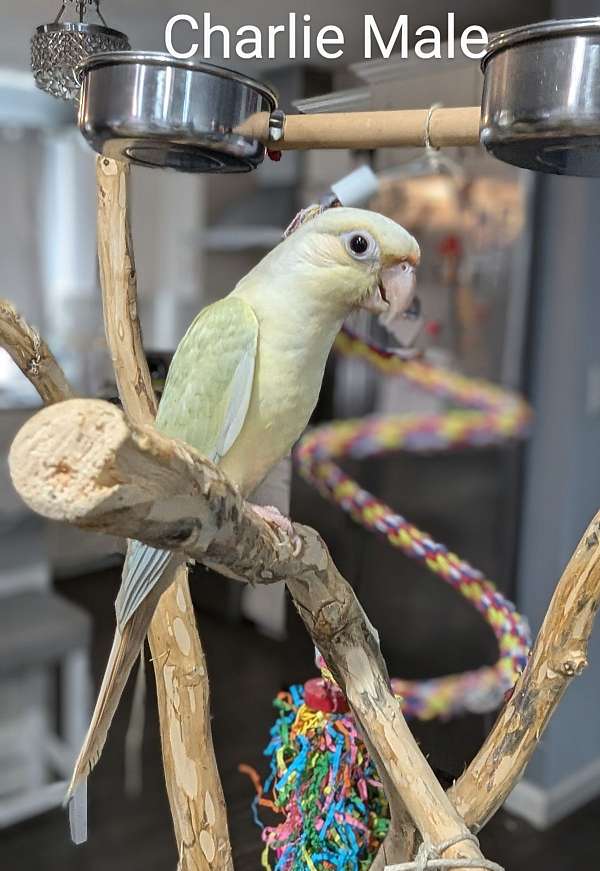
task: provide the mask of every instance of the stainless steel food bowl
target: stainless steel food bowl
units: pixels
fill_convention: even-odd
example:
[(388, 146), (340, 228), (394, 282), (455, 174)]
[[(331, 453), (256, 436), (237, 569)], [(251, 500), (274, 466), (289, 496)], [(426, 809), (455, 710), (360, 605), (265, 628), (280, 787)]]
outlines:
[(482, 64), (485, 76), (482, 110), (481, 142), (499, 159), (515, 165), (549, 173), (582, 176), (600, 176), (600, 17), (544, 22), (503, 32), (492, 37)]
[(276, 108), (276, 97), (269, 87), (232, 71), (204, 63), (193, 63), (177, 60), (167, 54), (149, 52), (119, 51), (90, 56), (79, 68), (82, 86), (78, 124), (83, 136), (98, 153), (141, 165), (193, 172), (241, 172), (251, 170), (261, 163), (266, 152), (262, 143), (238, 130), (256, 112), (270, 112)]

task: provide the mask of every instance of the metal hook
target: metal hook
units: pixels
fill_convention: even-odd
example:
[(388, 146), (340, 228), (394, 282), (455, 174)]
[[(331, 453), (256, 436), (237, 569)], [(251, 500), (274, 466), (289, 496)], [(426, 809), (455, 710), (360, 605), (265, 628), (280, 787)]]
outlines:
[(55, 24), (60, 22), (61, 18), (65, 11), (66, 7), (66, 2), (63, 1), (60, 8), (58, 13), (54, 21)]
[(97, 14), (101, 21), (104, 26), (106, 27), (108, 26), (106, 21), (100, 9), (100, 0), (95, 0), (95, 6)]
[(79, 22), (84, 24), (85, 20), (87, 7), (92, 5), (93, 2), (97, 14), (100, 20), (105, 27), (108, 26), (100, 8), (100, 0), (62, 0), (59, 11), (53, 23), (59, 23), (66, 10), (68, 4), (73, 4), (79, 17)]

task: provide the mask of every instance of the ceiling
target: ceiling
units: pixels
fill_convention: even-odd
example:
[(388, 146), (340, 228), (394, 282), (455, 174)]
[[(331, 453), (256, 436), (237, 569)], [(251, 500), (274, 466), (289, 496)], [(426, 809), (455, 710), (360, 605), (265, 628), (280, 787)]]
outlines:
[[(101, 7), (109, 25), (128, 32), (133, 48), (164, 51), (164, 27), (173, 14), (187, 13), (201, 19), (202, 11), (211, 11), (214, 23), (225, 24), (234, 34), (236, 28), (244, 24), (251, 24), (261, 27), (285, 22), (289, 12), (309, 13), (315, 29), (330, 23), (343, 27), (346, 39), (344, 56), (338, 62), (326, 61), (318, 57), (312, 61), (323, 65), (339, 63), (343, 66), (363, 58), (363, 20), (365, 11), (374, 14), (382, 34), (391, 33), (398, 14), (409, 14), (410, 31), (423, 24), (439, 26), (445, 34), (447, 10), (455, 10), (458, 31), (471, 24), (480, 24), (491, 31), (547, 17), (548, 0), (505, 0), (501, 4), (494, 0), (406, 0), (401, 4), (393, 0), (362, 0), (358, 3), (348, 0), (306, 0), (302, 4), (283, 0), (207, 0), (201, 3), (195, 0), (102, 0)], [(0, 0), (0, 65), (24, 69), (28, 67), (29, 37), (36, 26), (54, 19), (59, 3), (54, 0)], [(242, 68), (244, 62), (238, 61), (235, 65)]]

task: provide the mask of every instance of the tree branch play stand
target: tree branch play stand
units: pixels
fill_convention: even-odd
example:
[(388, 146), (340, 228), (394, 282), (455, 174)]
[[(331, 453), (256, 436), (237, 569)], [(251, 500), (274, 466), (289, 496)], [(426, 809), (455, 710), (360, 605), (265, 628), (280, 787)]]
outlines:
[[(10, 464), (15, 486), (28, 504), (39, 513), (89, 529), (132, 538), (178, 551), (245, 583), (285, 583), (308, 630), (344, 694), (383, 781), (391, 809), (392, 827), (374, 868), (408, 860), (421, 840), (430, 845), (452, 843), (443, 857), (482, 861), (479, 847), (471, 838), (500, 806), (520, 776), (569, 681), (586, 666), (586, 644), (600, 597), (600, 516), (594, 518), (563, 575), (528, 664), (482, 749), (448, 794), (444, 792), (409, 731), (391, 687), (376, 635), (347, 581), (339, 574), (318, 534), (305, 527), (295, 527), (303, 546), (299, 556), (250, 510), (220, 471), (186, 446), (160, 436), (151, 426), (156, 403), (142, 350), (136, 304), (136, 276), (127, 217), (128, 166), (105, 158), (98, 158), (98, 235), (106, 330), (125, 414), (107, 403), (74, 398), (50, 352), (7, 304), (3, 304), (0, 334), (3, 345), (50, 406), (25, 424), (11, 449)], [(182, 564), (174, 584), (161, 600), (152, 623), (150, 641), (157, 685), (165, 775), (182, 869), (232, 868), (224, 801), (210, 735), (208, 675), (189, 594), (186, 569)]]
[[(378, 636), (318, 534), (305, 526), (294, 526), (302, 545), (299, 554), (251, 510), (219, 469), (185, 445), (161, 436), (152, 426), (156, 404), (142, 345), (138, 318), (136, 275), (127, 210), (129, 166), (113, 157), (152, 165), (204, 171), (229, 171), (252, 168), (262, 160), (264, 149), (465, 145), (510, 146), (499, 157), (526, 165), (532, 154), (539, 170), (595, 175), (590, 145), (598, 138), (600, 107), (591, 104), (553, 130), (540, 128), (551, 116), (544, 107), (568, 92), (567, 63), (576, 51), (581, 93), (598, 95), (589, 78), (597, 75), (597, 65), (581, 65), (581, 48), (593, 53), (600, 26), (596, 19), (553, 28), (545, 24), (529, 35), (516, 30), (489, 49), (483, 107), (370, 113), (316, 117), (282, 116), (269, 89), (231, 73), (173, 62), (168, 56), (116, 52), (88, 60), (84, 68), (79, 123), (83, 134), (97, 150), (98, 243), (105, 326), (123, 410), (102, 401), (77, 398), (42, 339), (5, 303), (0, 304), (0, 341), (48, 406), (32, 417), (17, 435), (9, 459), (14, 484), (26, 503), (41, 515), (175, 551), (182, 556), (173, 584), (158, 603), (149, 635), (157, 689), (165, 777), (182, 871), (233, 868), (225, 804), (214, 755), (210, 727), (208, 675), (189, 590), (185, 559), (194, 559), (246, 584), (285, 583), (305, 626), (344, 696), (382, 782), (390, 808), (390, 830), (372, 866), (377, 871), (385, 867), (482, 869), (498, 867), (483, 857), (475, 835), (500, 806), (521, 775), (568, 684), (585, 667), (587, 642), (600, 600), (600, 513), (593, 519), (563, 574), (528, 662), (482, 748), (448, 793), (442, 788), (408, 728), (381, 654)], [(153, 125), (149, 143), (142, 133), (133, 141), (122, 133), (128, 118), (118, 118), (120, 94), (126, 93), (129, 113), (134, 105), (152, 111), (141, 92), (135, 100), (115, 83), (130, 70), (147, 88), (169, 68), (170, 82), (182, 77), (191, 101), (196, 93), (201, 101), (187, 128), (170, 117), (164, 132)], [(562, 67), (554, 65), (550, 92), (532, 74), (527, 81), (538, 88), (529, 127), (498, 128), (502, 117), (519, 118), (515, 101), (526, 92), (519, 85), (509, 94), (498, 89), (508, 81), (501, 65), (512, 52), (514, 67), (525, 75), (532, 45), (539, 66), (543, 51), (559, 47)], [(248, 90), (248, 116), (215, 120), (203, 100), (205, 76)], [(81, 37), (86, 24), (72, 28), (57, 22), (41, 35), (41, 61), (35, 75), (44, 88), (56, 81), (56, 69), (44, 67), (44, 39)], [(109, 104), (94, 97), (112, 81), (110, 109), (121, 133), (115, 136), (97, 110)], [(139, 65), (149, 68), (143, 77), (134, 73)], [(177, 109), (175, 89), (168, 111)], [(68, 88), (76, 90), (79, 80), (70, 78)]]

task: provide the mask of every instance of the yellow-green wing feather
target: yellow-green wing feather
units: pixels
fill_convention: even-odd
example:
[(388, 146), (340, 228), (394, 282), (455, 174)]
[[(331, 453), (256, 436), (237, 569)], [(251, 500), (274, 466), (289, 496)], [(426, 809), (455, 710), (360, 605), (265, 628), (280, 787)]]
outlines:
[(234, 443), (242, 428), (249, 406), (253, 382), (258, 339), (258, 322), (250, 305), (239, 298), (229, 297), (209, 306), (198, 315), (182, 340), (172, 361), (157, 417), (156, 426), (161, 432), (185, 441), (209, 459), (218, 462)]

